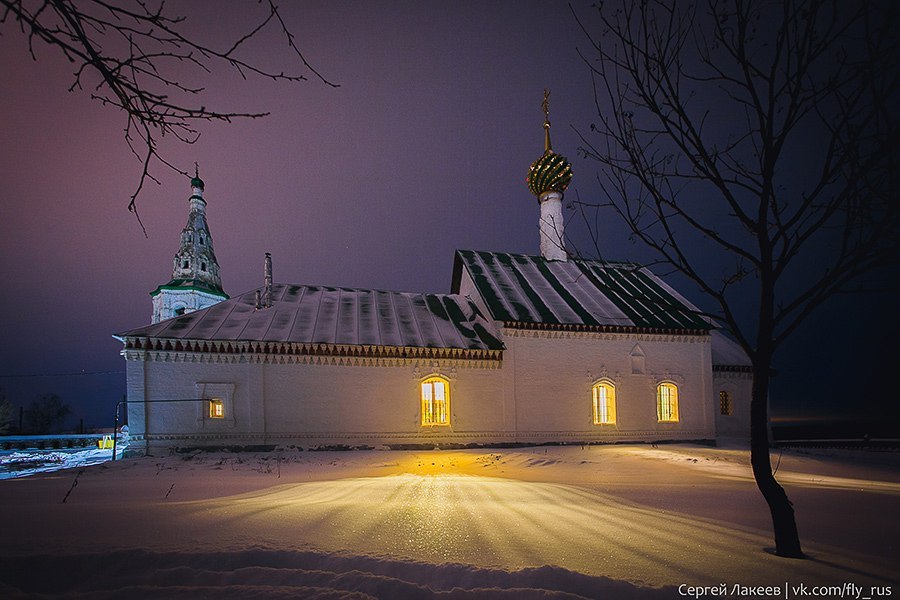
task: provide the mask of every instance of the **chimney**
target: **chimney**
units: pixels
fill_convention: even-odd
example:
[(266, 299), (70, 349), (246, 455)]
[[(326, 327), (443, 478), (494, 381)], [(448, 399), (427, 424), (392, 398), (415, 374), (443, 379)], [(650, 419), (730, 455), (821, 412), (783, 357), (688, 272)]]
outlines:
[(264, 280), (264, 286), (262, 292), (257, 288), (255, 295), (255, 308), (258, 310), (264, 308), (270, 308), (272, 305), (272, 265), (271, 254), (267, 252), (265, 255)]
[(263, 301), (265, 308), (270, 308), (272, 305), (272, 261), (270, 252), (266, 252), (265, 257), (265, 265), (264, 284)]

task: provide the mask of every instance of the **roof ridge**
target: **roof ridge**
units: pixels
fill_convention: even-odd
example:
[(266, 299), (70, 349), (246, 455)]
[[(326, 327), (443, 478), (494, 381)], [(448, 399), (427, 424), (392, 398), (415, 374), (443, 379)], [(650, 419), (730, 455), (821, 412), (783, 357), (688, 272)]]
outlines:
[[(639, 268), (646, 268), (646, 266), (638, 262), (621, 260), (609, 260), (579, 257), (573, 257), (568, 260), (575, 262), (593, 263), (602, 265), (619, 266), (633, 266)], [(513, 257), (519, 257), (531, 259), (537, 259), (546, 262), (554, 262), (538, 254), (532, 254), (509, 252), (463, 249), (457, 249), (456, 253), (467, 252), (479, 254), (503, 255)]]

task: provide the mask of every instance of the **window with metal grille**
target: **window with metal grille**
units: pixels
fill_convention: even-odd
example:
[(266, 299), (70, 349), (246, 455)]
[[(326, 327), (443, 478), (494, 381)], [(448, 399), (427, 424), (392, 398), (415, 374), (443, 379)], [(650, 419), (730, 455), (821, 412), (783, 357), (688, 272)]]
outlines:
[(430, 377), (422, 382), (421, 389), (421, 413), (423, 426), (444, 426), (450, 424), (449, 400), (450, 402), (449, 382), (441, 377)]
[(614, 424), (616, 420), (615, 388), (611, 381), (602, 381), (595, 384), (592, 389), (593, 411), (593, 423), (598, 425), (605, 424)]
[(225, 413), (224, 400), (216, 398), (209, 401), (209, 418), (214, 419), (222, 419), (225, 417)]
[(723, 390), (719, 392), (720, 410), (720, 414), (726, 416), (732, 415), (732, 405), (730, 395), (728, 391)]
[(677, 386), (671, 383), (660, 383), (657, 388), (657, 413), (659, 422), (675, 422), (679, 421), (678, 403), (678, 393)]

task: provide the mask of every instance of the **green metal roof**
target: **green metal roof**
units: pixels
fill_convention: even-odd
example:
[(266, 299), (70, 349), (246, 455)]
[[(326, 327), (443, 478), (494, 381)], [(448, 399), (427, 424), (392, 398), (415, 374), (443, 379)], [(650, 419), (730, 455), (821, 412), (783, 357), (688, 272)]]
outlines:
[(150, 292), (151, 297), (155, 296), (163, 290), (181, 290), (190, 289), (207, 293), (219, 296), (226, 300), (230, 297), (219, 287), (211, 286), (208, 283), (198, 279), (172, 279), (166, 284), (160, 285), (154, 290)]
[(452, 293), (459, 293), (463, 269), (468, 273), (494, 320), (513, 324), (552, 326), (581, 326), (589, 328), (635, 328), (672, 331), (708, 331), (714, 326), (700, 315), (698, 309), (644, 267), (631, 263), (611, 263), (588, 260), (551, 261), (539, 256), (460, 250), (456, 254), (453, 278)]

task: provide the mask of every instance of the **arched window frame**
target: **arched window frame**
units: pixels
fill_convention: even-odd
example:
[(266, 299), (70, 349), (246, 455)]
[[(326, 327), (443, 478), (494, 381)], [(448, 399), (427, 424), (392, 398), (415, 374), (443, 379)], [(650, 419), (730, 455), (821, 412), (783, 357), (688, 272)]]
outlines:
[(617, 421), (616, 392), (616, 387), (614, 381), (604, 378), (594, 382), (591, 388), (593, 421), (594, 425), (615, 425)]
[(671, 381), (663, 381), (657, 384), (657, 412), (658, 422), (663, 423), (672, 423), (679, 422), (680, 418), (679, 411), (679, 392), (678, 385)]
[(419, 387), (420, 393), (420, 405), (421, 409), (420, 420), (422, 427), (444, 427), (450, 425), (451, 416), (450, 409), (451, 395), (450, 382), (448, 378), (438, 374), (432, 374), (422, 380)]

